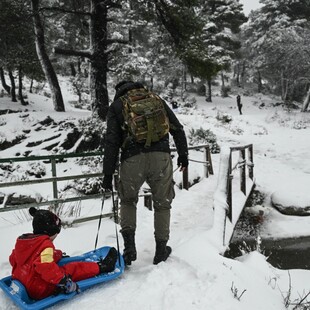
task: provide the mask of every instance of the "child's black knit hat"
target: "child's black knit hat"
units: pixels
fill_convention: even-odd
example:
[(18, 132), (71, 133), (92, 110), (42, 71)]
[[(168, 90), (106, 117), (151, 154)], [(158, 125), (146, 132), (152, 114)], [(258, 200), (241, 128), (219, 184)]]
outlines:
[(47, 210), (39, 210), (33, 207), (32, 206), (29, 210), (30, 215), (33, 216), (32, 227), (33, 225), (33, 233), (36, 234), (46, 234), (50, 236), (60, 233), (61, 227), (61, 221), (57, 215)]

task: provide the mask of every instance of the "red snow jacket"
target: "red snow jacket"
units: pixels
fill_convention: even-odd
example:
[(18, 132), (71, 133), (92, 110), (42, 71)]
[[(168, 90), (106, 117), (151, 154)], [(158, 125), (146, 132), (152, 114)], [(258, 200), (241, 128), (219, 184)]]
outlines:
[(30, 297), (34, 299), (41, 299), (53, 294), (55, 291), (56, 286), (65, 275), (65, 271), (56, 264), (62, 257), (62, 250), (56, 250), (53, 243), (47, 235), (24, 234), (16, 240), (15, 248), (9, 258), (9, 260), (12, 266), (12, 278), (20, 281), (25, 286)]

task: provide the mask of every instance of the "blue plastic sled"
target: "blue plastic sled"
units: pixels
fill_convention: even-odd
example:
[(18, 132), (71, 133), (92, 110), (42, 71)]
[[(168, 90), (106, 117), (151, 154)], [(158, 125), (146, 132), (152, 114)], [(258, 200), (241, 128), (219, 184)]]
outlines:
[[(68, 294), (60, 294), (56, 296), (50, 296), (44, 299), (40, 300), (34, 300), (29, 297), (24, 286), (20, 282), (16, 280), (12, 280), (11, 275), (0, 280), (0, 287), (5, 293), (20, 309), (29, 310), (36, 310), (45, 309), (61, 301), (67, 300), (72, 298), (77, 294), (76, 292)], [(122, 255), (119, 255), (116, 266), (115, 270), (112, 272), (98, 275), (98, 276), (80, 281), (77, 282), (81, 291), (84, 291), (89, 288), (97, 284), (109, 281), (114, 279), (121, 275), (124, 271), (125, 266), (124, 261)], [(64, 258), (59, 261), (60, 266), (67, 263), (77, 261), (97, 261), (101, 258), (104, 258), (107, 254), (110, 248), (111, 247), (103, 247), (96, 250), (85, 253), (79, 256)]]

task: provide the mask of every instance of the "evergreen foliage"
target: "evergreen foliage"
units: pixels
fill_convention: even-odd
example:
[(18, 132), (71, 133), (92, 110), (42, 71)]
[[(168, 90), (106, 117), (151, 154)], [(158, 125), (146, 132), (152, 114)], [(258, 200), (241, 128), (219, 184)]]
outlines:
[(276, 94), (281, 96), (284, 101), (299, 100), (305, 96), (310, 79), (310, 68), (308, 60), (308, 49), (310, 37), (310, 16), (309, 11), (310, 1), (298, 0), (294, 1), (282, 0), (262, 0), (263, 7), (250, 15), (249, 22), (244, 28), (244, 46), (245, 56), (254, 72), (258, 74), (257, 84), (262, 84), (262, 81), (267, 81), (270, 89)]
[[(237, 0), (134, 0), (108, 1), (90, 0), (86, 1), (76, 0), (37, 0), (41, 19), (44, 26), (45, 49), (57, 73), (67, 76), (72, 76), (71, 80), (76, 92), (80, 98), (77, 106), (82, 108), (89, 107), (104, 120), (111, 97), (107, 93), (119, 80), (128, 79), (143, 81), (151, 91), (163, 92), (167, 86), (172, 83), (174, 89), (180, 86), (182, 99), (188, 87), (187, 79), (190, 74), (193, 91), (197, 84), (208, 87), (204, 93), (207, 101), (211, 101), (213, 80), (221, 73), (222, 77), (222, 96), (228, 96), (232, 81), (223, 79), (233, 67), (236, 86), (244, 87), (247, 82), (257, 83), (257, 91), (271, 92), (281, 96), (284, 102), (296, 100), (307, 106), (310, 81), (310, 66), (308, 60), (310, 36), (310, 0), (261, 0), (262, 7), (250, 14), (248, 22), (242, 10), (242, 4)], [(18, 71), (32, 80), (42, 81), (45, 77), (41, 68), (35, 48), (35, 40), (30, 0), (1, 0), (0, 5), (0, 68), (12, 78), (16, 77)]]
[(189, 133), (189, 138), (188, 136), (189, 141), (189, 145), (209, 144), (211, 153), (215, 154), (220, 152), (220, 148), (217, 142), (217, 140), (216, 136), (212, 131), (208, 129), (206, 130), (202, 128), (196, 129), (196, 130), (192, 128)]
[(0, 66), (6, 71), (10, 71), (14, 72), (21, 68), (22, 73), (31, 79), (35, 79), (41, 81), (44, 77), (35, 49), (33, 29), (30, 10), (28, 1), (22, 0), (4, 0), (0, 2)]

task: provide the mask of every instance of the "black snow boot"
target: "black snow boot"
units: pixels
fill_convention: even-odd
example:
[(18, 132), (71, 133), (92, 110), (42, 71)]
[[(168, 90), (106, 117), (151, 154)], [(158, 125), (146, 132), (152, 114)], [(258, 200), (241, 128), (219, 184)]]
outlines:
[(135, 232), (130, 230), (128, 230), (123, 232), (122, 233), (122, 234), (124, 242), (124, 248), (123, 257), (126, 265), (131, 265), (131, 262), (136, 260), (137, 259), (137, 255), (135, 243)]
[(159, 263), (163, 261), (166, 261), (170, 254), (171, 254), (172, 250), (170, 246), (167, 246), (167, 241), (157, 240), (156, 241), (156, 250), (153, 262), (153, 264), (157, 265)]
[(114, 271), (118, 253), (116, 249), (113, 247), (112, 247), (107, 254), (104, 259), (102, 259), (97, 263), (99, 267), (100, 273), (105, 273)]

